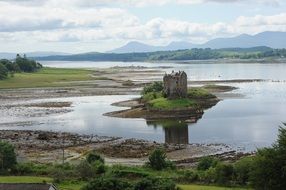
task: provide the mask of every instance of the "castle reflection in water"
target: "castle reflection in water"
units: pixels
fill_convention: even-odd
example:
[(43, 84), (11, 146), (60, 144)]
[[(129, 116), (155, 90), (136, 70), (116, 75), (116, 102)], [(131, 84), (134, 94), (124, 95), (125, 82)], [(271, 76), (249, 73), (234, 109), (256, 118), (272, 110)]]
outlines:
[(165, 143), (174, 144), (189, 144), (189, 137), (188, 128), (188, 124), (182, 121), (176, 120), (161, 120), (159, 121), (146, 121), (147, 125), (149, 126), (153, 126), (154, 128), (161, 127), (163, 128), (165, 135)]

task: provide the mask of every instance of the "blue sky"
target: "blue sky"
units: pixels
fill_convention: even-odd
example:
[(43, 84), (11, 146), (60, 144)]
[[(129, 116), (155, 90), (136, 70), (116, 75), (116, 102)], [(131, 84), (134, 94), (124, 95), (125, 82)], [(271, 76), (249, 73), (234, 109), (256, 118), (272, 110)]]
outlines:
[(245, 33), (252, 35), (265, 31), (286, 31), (286, 0), (165, 0), (56, 0), (0, 0), (0, 52), (18, 52), (43, 51), (51, 51), (70, 52), (75, 53), (96, 51), (103, 52), (123, 45), (131, 41), (138, 41), (154, 45), (165, 45), (173, 41), (187, 41), (193, 43), (203, 43), (211, 39), (219, 37), (230, 37)]
[(199, 22), (212, 23), (224, 21), (225, 22), (230, 22), (234, 20), (240, 16), (254, 16), (258, 14), (265, 15), (272, 15), (285, 12), (286, 8), (285, 4), (281, 1), (279, 5), (273, 5), (265, 3), (257, 4), (257, 2), (247, 3), (214, 3), (192, 4), (179, 4), (173, 3), (167, 4), (160, 6), (132, 7), (127, 7), (128, 11), (142, 19), (142, 21), (147, 21), (155, 17), (161, 17), (166, 19), (171, 18), (182, 20)]

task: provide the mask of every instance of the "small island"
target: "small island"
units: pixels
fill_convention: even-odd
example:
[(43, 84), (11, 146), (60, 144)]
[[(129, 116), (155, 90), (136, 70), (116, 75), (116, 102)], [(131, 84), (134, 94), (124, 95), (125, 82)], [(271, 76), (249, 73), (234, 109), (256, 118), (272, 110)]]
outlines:
[[(165, 74), (163, 78), (163, 82), (159, 81), (146, 85), (143, 89), (141, 94), (141, 98), (135, 100), (115, 103), (114, 105), (125, 107), (131, 107), (131, 109), (123, 110), (107, 113), (105, 115), (114, 117), (131, 118), (143, 118), (147, 120), (172, 119), (172, 118), (177, 119), (179, 118), (188, 122), (195, 122), (203, 116), (204, 110), (209, 108), (217, 104), (220, 100), (213, 94), (209, 92), (214, 89), (220, 87), (214, 86), (192, 87), (188, 88), (187, 83), (187, 74), (183, 71), (176, 72), (172, 71), (173, 72), (169, 74)], [(233, 88), (226, 87), (226, 90), (233, 90)]]

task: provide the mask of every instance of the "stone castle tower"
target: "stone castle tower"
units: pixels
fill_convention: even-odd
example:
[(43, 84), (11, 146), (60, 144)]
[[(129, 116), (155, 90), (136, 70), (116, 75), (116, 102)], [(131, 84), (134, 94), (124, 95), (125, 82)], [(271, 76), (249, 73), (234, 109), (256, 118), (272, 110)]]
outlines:
[(164, 92), (166, 94), (167, 98), (173, 99), (178, 98), (183, 98), (187, 97), (187, 74), (183, 71), (175, 72), (173, 70), (171, 74), (165, 74), (163, 78)]

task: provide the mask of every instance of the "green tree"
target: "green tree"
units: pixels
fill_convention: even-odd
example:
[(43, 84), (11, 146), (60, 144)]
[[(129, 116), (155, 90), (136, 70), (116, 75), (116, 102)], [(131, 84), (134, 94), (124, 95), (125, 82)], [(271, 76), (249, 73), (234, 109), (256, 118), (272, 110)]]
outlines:
[(226, 184), (230, 184), (231, 180), (232, 182), (234, 171), (233, 166), (232, 164), (220, 163), (216, 166), (215, 171), (216, 169), (216, 177), (215, 181), (219, 184), (225, 185)]
[(276, 190), (281, 189), (286, 189), (286, 129), (281, 127), (279, 129), (278, 139), (276, 143), (271, 148), (267, 148), (259, 149), (254, 159), (253, 169), (252, 169), (250, 178), (253, 185), (256, 189), (272, 189)]
[(8, 70), (1, 62), (0, 64), (0, 80), (2, 80), (6, 78), (7, 78), (8, 74)]
[(19, 72), (20, 70), (19, 66), (15, 63), (14, 63), (9, 60), (5, 59), (1, 59), (0, 62), (1, 63), (6, 67), (9, 72)]
[(15, 60), (15, 62), (19, 67), (21, 71), (26, 72), (33, 72), (43, 67), (42, 66), (42, 65), (38, 63), (34, 60), (28, 59), (24, 54), (24, 57), (21, 57), (18, 53)]
[(249, 181), (250, 175), (251, 170), (252, 172), (253, 166), (253, 157), (245, 157), (236, 162), (234, 165), (235, 178), (238, 183), (242, 185), (246, 185)]
[(16, 158), (16, 154), (13, 146), (7, 142), (1, 141), (0, 142), (0, 170), (5, 171), (13, 169), (16, 165), (17, 163)]

